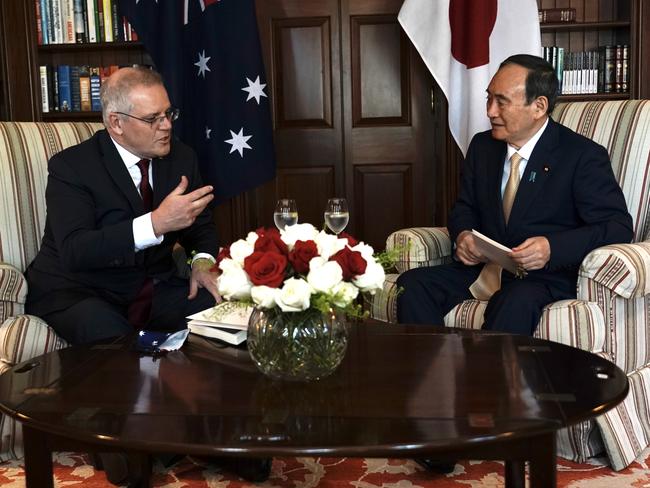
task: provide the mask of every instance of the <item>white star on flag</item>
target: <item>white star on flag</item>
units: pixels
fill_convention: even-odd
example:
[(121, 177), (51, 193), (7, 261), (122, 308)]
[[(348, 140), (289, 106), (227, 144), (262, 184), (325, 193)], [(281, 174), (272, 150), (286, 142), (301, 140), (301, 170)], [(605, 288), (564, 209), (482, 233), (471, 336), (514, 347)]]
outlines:
[(229, 153), (233, 153), (235, 150), (239, 152), (241, 157), (243, 158), (243, 149), (253, 149), (246, 142), (253, 136), (249, 135), (243, 135), (243, 126), (237, 135), (230, 129), (231, 139), (225, 140), (226, 143), (231, 144), (231, 148)]
[(249, 93), (246, 101), (250, 101), (254, 97), (259, 106), (260, 101), (260, 97), (267, 97), (263, 90), (267, 84), (260, 84), (260, 79), (258, 75), (256, 79), (253, 83), (247, 76), (246, 81), (248, 82), (248, 86), (241, 89)]
[(212, 130), (211, 128), (210, 130), (210, 128), (206, 126), (205, 131), (206, 139), (210, 139), (210, 134)]
[(141, 337), (144, 336), (145, 332), (141, 330), (139, 333), (140, 338)]
[(202, 75), (205, 79), (205, 72), (207, 71), (211, 71), (207, 65), (207, 62), (212, 58), (210, 57), (206, 57), (205, 54), (205, 50), (203, 50), (203, 52), (199, 54), (199, 59), (197, 63), (194, 63), (194, 65), (199, 67), (199, 70), (198, 75)]

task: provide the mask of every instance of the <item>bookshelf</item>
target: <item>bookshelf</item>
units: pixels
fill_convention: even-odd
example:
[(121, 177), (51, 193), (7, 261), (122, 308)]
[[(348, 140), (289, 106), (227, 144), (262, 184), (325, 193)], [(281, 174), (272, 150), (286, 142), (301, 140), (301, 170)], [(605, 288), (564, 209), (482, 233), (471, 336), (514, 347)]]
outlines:
[(565, 101), (594, 100), (617, 100), (650, 96), (647, 88), (648, 80), (643, 84), (639, 74), (639, 62), (643, 49), (648, 42), (647, 37), (648, 25), (643, 20), (643, 0), (538, 0), (539, 9), (568, 8), (575, 8), (575, 22), (562, 22), (542, 23), (540, 27), (543, 46), (557, 46), (563, 48), (565, 53), (575, 53), (598, 50), (604, 46), (613, 46), (624, 45), (629, 46), (628, 71), (628, 90), (623, 92), (567, 94), (560, 95), (560, 100)]
[(4, 73), (0, 70), (2, 77), (0, 88), (4, 88), (4, 96), (0, 90), (0, 116), (10, 120), (75, 121), (73, 120), (101, 121), (101, 113), (96, 111), (53, 112), (43, 113), (42, 108), (39, 66), (43, 65), (98, 66), (144, 64), (153, 65), (150, 57), (140, 42), (108, 42), (57, 44), (38, 44), (35, 5), (34, 0), (0, 0), (0, 57), (5, 67), (11, 67)]

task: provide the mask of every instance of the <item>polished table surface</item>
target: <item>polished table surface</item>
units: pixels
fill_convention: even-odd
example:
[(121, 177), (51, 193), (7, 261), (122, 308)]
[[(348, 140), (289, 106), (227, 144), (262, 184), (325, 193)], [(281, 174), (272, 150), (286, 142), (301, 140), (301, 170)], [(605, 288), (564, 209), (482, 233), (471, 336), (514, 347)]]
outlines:
[(414, 457), (419, 456), (531, 459), (521, 448), (537, 438), (551, 442), (553, 455), (555, 430), (607, 411), (623, 399), (629, 390), (626, 375), (612, 363), (582, 350), (527, 337), (436, 327), (360, 324), (351, 326), (349, 348), (341, 366), (330, 378), (308, 383), (279, 382), (266, 378), (256, 369), (245, 349), (226, 347), (193, 335), (183, 349), (154, 358), (134, 351), (131, 342), (59, 350), (14, 367), (0, 377), (0, 410), (21, 420), (26, 428), (26, 448), (34, 449), (35, 434), (97, 446), (98, 450), (109, 448), (210, 455), (286, 456), (297, 455)]

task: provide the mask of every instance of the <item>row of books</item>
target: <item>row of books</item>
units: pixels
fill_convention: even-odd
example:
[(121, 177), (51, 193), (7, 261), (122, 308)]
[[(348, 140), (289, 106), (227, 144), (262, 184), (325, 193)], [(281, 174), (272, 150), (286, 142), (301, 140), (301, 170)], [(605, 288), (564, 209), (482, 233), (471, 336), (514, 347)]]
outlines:
[(118, 0), (33, 0), (35, 4), (38, 44), (94, 43), (99, 42), (138, 41), (137, 35), (125, 17), (119, 15)]
[(54, 66), (42, 64), (39, 68), (42, 100), (42, 113), (80, 111), (101, 111), (100, 94), (101, 82), (120, 67), (116, 65), (105, 67), (76, 66), (64, 65)]
[(539, 24), (551, 23), (576, 22), (576, 8), (548, 8), (546, 9), (538, 9)]
[(544, 46), (543, 51), (543, 57), (553, 65), (560, 85), (560, 93), (564, 95), (599, 93), (625, 93), (629, 91), (629, 46), (625, 45), (603, 46), (596, 51), (565, 52), (564, 48), (556, 46)]

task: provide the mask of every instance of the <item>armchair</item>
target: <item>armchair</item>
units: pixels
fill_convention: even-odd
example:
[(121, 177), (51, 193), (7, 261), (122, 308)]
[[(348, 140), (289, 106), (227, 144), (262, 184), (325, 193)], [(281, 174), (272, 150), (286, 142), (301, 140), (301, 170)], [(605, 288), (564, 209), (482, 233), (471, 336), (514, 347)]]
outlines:
[[(558, 104), (553, 113), (553, 119), (607, 147), (615, 175), (623, 190), (629, 210), (634, 220), (634, 243), (611, 245), (594, 250), (585, 257), (581, 265), (577, 286), (577, 299), (555, 302), (545, 307), (535, 336), (580, 348), (603, 356), (616, 364), (627, 373), (631, 391), (620, 406), (594, 419), (561, 431), (558, 436), (558, 453), (562, 456), (580, 462), (605, 450), (614, 469), (619, 470), (630, 464), (650, 443), (650, 259), (650, 100), (578, 102)], [(417, 267), (434, 266), (451, 260), (452, 246), (446, 228), (414, 228), (396, 231), (387, 238), (386, 250), (398, 247), (404, 250), (396, 267), (399, 273)], [(468, 300), (454, 308), (444, 319), (446, 326), (479, 329), (482, 323), (486, 302)], [(396, 319), (395, 284), (398, 275), (388, 275), (382, 292), (376, 295), (371, 308), (372, 317), (393, 323)]]
[[(99, 123), (71, 122), (60, 123), (0, 122), (0, 373), (13, 365), (67, 345), (45, 322), (36, 317), (23, 314), (27, 292), (27, 285), (23, 273), (38, 251), (45, 223), (45, 190), (47, 179), (47, 162), (51, 156), (67, 147), (82, 142), (104, 126)], [(22, 457), (22, 432), (19, 423), (1, 414), (0, 419), (0, 461)]]

